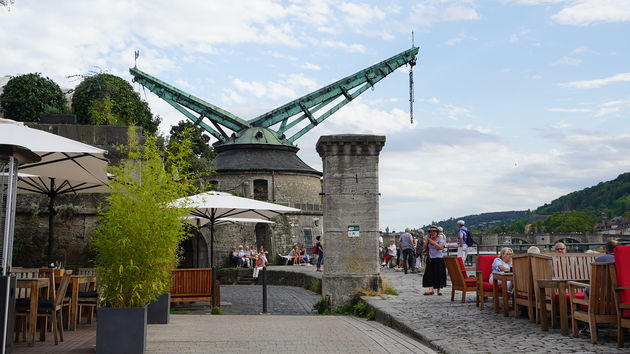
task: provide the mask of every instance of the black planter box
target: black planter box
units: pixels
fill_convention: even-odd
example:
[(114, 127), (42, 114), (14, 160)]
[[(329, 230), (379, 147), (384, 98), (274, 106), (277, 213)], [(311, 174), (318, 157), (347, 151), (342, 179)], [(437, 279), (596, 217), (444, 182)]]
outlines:
[(170, 308), (170, 293), (159, 295), (156, 301), (150, 302), (147, 306), (147, 324), (169, 324)]
[(146, 345), (147, 319), (147, 311), (146, 306), (137, 308), (117, 308), (103, 307), (97, 308), (97, 323), (96, 350), (98, 354), (139, 354), (144, 353)]

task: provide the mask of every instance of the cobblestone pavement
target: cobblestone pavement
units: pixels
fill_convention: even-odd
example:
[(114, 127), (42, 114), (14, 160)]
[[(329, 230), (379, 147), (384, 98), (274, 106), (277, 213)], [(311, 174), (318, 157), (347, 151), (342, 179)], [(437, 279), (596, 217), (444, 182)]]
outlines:
[(148, 325), (146, 353), (313, 353), (435, 353), (430, 348), (393, 329), (376, 322), (347, 316), (300, 316), (266, 315), (251, 316), (235, 315), (172, 315), (169, 325)]
[(423, 296), (424, 289), (421, 287), (422, 275), (418, 273), (405, 274), (388, 269), (382, 271), (383, 279), (399, 292), (398, 296), (387, 295), (376, 297), (363, 297), (369, 304), (377, 310), (377, 318), (390, 323), (395, 327), (417, 338), (439, 350), (450, 353), (493, 353), (534, 352), (625, 353), (630, 353), (630, 342), (627, 335), (625, 348), (616, 348), (616, 329), (612, 326), (599, 331), (600, 344), (591, 344), (589, 334), (584, 334), (577, 338), (561, 335), (559, 329), (550, 329), (548, 333), (541, 331), (540, 325), (532, 323), (525, 319), (515, 319), (513, 315), (506, 317), (494, 312), (491, 300), (487, 300), (483, 312), (476, 307), (474, 293), (467, 294), (466, 303), (461, 304), (461, 293), (457, 291), (455, 303), (450, 301), (451, 289), (445, 287), (443, 296)]
[[(303, 288), (288, 286), (267, 286), (267, 311), (271, 314), (296, 315), (306, 315), (313, 314), (313, 305), (321, 299), (320, 295)], [(258, 314), (262, 313), (262, 286), (258, 285), (223, 285), (221, 288), (221, 310), (223, 314), (237, 315)]]

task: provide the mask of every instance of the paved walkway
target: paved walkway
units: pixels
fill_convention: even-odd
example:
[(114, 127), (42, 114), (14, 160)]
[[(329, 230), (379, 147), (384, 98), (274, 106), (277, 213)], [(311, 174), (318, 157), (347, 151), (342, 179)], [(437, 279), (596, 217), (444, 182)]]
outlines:
[(491, 301), (487, 301), (483, 312), (475, 304), (475, 294), (467, 294), (467, 303), (461, 304), (461, 293), (457, 292), (455, 302), (451, 303), (450, 298), (451, 293), (450, 288), (444, 289), (444, 296), (422, 296), (424, 290), (421, 286), (422, 274), (405, 274), (388, 269), (382, 272), (384, 280), (399, 292), (398, 296), (387, 295), (376, 297), (363, 297), (369, 304), (377, 310), (379, 320), (388, 322), (395, 327), (421, 340), (439, 351), (450, 353), (474, 353), (555, 352), (630, 353), (630, 341), (626, 338), (626, 346), (622, 350), (616, 347), (616, 328), (611, 326), (599, 332), (601, 344), (591, 344), (589, 334), (584, 334), (577, 338), (561, 335), (559, 329), (552, 329), (548, 332), (541, 331), (539, 325), (530, 322), (526, 319), (515, 319), (513, 315), (509, 318), (494, 312)]
[(431, 349), (389, 327), (376, 322), (345, 316), (293, 316), (271, 315), (244, 316), (239, 315), (173, 315), (168, 325), (149, 325), (147, 333), (147, 353), (308, 353), (435, 353)]
[[(317, 302), (321, 300), (321, 296), (303, 288), (288, 286), (267, 286), (267, 310), (269, 314), (298, 315), (305, 315), (314, 314), (313, 305)], [(258, 285), (229, 285), (225, 286), (221, 286), (221, 308), (222, 314), (240, 315), (255, 314), (260, 314), (262, 311), (262, 286)]]

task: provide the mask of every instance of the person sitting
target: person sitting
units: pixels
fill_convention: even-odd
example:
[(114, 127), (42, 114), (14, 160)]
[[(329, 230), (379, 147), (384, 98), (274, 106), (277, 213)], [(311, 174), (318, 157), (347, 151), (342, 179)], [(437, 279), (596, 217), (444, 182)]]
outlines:
[(292, 252), (293, 261), (293, 265), (298, 265), (301, 263), (301, 259), (300, 250), (297, 245), (295, 245)]
[[(512, 267), (512, 263), (513, 249), (506, 247), (501, 249), (499, 256), (493, 261), (492, 266), (492, 272), (490, 276), (489, 281), (491, 284), (493, 281), (493, 273), (499, 273), (510, 272)], [(512, 285), (510, 281), (508, 281), (508, 292), (512, 293)], [(498, 284), (501, 285), (501, 281), (498, 281)]]
[(541, 253), (540, 249), (536, 246), (530, 246), (527, 251), (528, 254), (539, 254)]
[(557, 242), (554, 247), (554, 251), (555, 253), (566, 254), (568, 251), (564, 243), (560, 242)]
[(244, 263), (245, 267), (250, 268), (251, 268), (253, 264), (252, 265), (251, 252), (249, 246), (245, 246), (244, 249)]
[(395, 244), (395, 241), (393, 239), (389, 241), (391, 242), (387, 248), (387, 252), (385, 256), (384, 257), (384, 261), (382, 265), (390, 267), (390, 263), (391, 259), (395, 257), (397, 252), (397, 248)]
[(257, 279), (260, 270), (267, 265), (266, 251), (264, 250), (263, 246), (261, 246), (258, 253), (257, 254), (257, 259), (255, 265), (254, 263), (253, 278)]
[(303, 264), (308, 266), (312, 265), (310, 263), (310, 257), (308, 254), (306, 246), (302, 245), (300, 249), (300, 255), (302, 263)]
[(241, 259), (240, 260), (239, 264), (237, 264), (237, 267), (240, 267), (244, 265), (246, 261), (245, 253), (242, 245), (239, 245), (237, 250), (236, 253), (237, 257)]
[(230, 258), (233, 263), (234, 263), (236, 267), (241, 267), (243, 262), (243, 260), (242, 258), (238, 256), (238, 252), (236, 248), (237, 247), (232, 247), (231, 253), (230, 254)]
[(611, 240), (606, 243), (605, 248), (605, 254), (596, 258), (594, 261), (597, 262), (615, 262), (614, 254), (614, 250), (617, 245), (618, 245), (618, 241), (616, 240)]

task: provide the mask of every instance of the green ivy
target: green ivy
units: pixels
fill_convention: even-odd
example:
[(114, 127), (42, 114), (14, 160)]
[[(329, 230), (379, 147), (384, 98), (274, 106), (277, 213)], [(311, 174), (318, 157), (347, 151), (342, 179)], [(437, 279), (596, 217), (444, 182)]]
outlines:
[(68, 112), (63, 94), (59, 86), (53, 81), (47, 77), (43, 77), (38, 73), (32, 73), (14, 77), (9, 80), (5, 86), (0, 98), (0, 106), (6, 118), (24, 122), (39, 122), (42, 115), (49, 114), (59, 114)]
[(110, 183), (112, 193), (106, 199), (106, 204), (99, 212), (100, 219), (96, 229), (94, 243), (97, 252), (96, 261), (97, 269), (100, 279), (99, 283), (106, 305), (114, 307), (141, 307), (158, 296), (169, 291), (171, 284), (171, 272), (178, 264), (178, 245), (187, 236), (181, 219), (188, 213), (190, 209), (175, 207), (169, 204), (176, 199), (193, 193), (191, 184), (184, 182), (192, 177), (183, 172), (188, 170), (187, 156), (192, 152), (190, 139), (183, 139), (179, 142), (181, 146), (173, 151), (162, 154), (155, 137), (149, 135), (142, 146), (138, 143), (133, 129), (129, 128), (129, 139), (128, 158), (110, 169), (114, 177)]
[(142, 100), (139, 95), (128, 82), (121, 78), (110, 74), (102, 73), (87, 77), (76, 87), (72, 101), (72, 109), (80, 124), (102, 124), (125, 125), (136, 125), (142, 127), (146, 132), (155, 133), (160, 122), (159, 116), (153, 116), (146, 101)]

